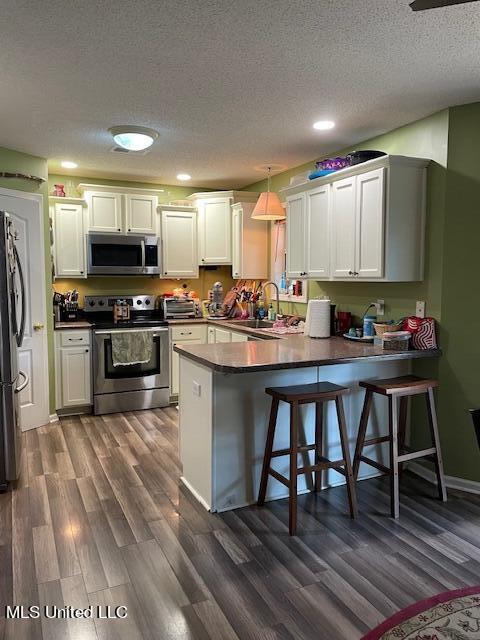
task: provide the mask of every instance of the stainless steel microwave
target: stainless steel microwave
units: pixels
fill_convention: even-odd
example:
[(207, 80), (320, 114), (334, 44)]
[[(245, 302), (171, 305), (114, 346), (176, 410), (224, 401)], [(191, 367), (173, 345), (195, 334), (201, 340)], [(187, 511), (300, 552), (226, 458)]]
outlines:
[(158, 236), (142, 236), (107, 234), (88, 234), (87, 247), (87, 269), (88, 275), (151, 275), (160, 274), (161, 269), (160, 258), (160, 244)]

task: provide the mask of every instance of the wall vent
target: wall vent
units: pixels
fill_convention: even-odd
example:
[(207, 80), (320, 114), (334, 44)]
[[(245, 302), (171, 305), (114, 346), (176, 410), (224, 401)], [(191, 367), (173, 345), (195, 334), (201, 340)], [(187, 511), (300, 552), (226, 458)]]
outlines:
[(137, 156), (143, 156), (147, 154), (150, 150), (151, 149), (146, 149), (142, 151), (131, 151), (122, 147), (116, 146), (114, 146), (109, 150), (113, 153), (125, 154)]

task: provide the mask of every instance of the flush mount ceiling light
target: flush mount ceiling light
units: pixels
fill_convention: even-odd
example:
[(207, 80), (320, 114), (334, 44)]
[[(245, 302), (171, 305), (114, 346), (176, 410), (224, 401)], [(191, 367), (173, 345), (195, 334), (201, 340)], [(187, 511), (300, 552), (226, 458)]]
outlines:
[(267, 191), (261, 193), (253, 211), (252, 210), (251, 218), (257, 220), (282, 220), (286, 218), (285, 212), (277, 194), (270, 191), (270, 187), (271, 167), (268, 167)]
[(129, 151), (141, 151), (151, 146), (158, 136), (158, 132), (152, 129), (146, 127), (126, 125), (122, 126), (111, 127), (109, 131), (113, 137), (116, 144)]
[(183, 181), (187, 181), (191, 179), (191, 177), (189, 174), (185, 173), (180, 173), (176, 176), (178, 180)]
[(324, 131), (329, 130), (335, 127), (335, 123), (333, 121), (329, 120), (322, 120), (314, 123), (313, 126), (314, 129)]
[(72, 161), (62, 161), (61, 164), (62, 167), (68, 169), (74, 169), (78, 167), (78, 164)]

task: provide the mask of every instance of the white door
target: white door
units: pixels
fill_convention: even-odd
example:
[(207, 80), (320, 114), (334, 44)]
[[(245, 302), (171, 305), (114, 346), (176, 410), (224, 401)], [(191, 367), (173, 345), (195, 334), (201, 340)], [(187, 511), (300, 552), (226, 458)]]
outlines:
[(122, 194), (102, 192), (87, 192), (86, 197), (88, 205), (89, 226), (89, 230), (93, 232), (102, 232), (119, 233), (123, 232), (122, 205)]
[(161, 213), (162, 245), (162, 275), (167, 278), (176, 277), (198, 277), (197, 236), (197, 216), (196, 211), (163, 211)]
[(156, 234), (156, 221), (158, 200), (157, 196), (137, 194), (127, 194), (125, 197), (126, 213), (126, 230), (128, 233), (151, 234)]
[(211, 326), (209, 326), (207, 330), (207, 342), (208, 344), (212, 344), (215, 343), (215, 328)]
[(356, 275), (360, 278), (382, 278), (384, 266), (384, 235), (385, 201), (384, 195), (385, 167), (357, 176), (356, 237)]
[(319, 279), (328, 278), (330, 274), (330, 227), (329, 223), (330, 213), (330, 185), (326, 184), (306, 194), (306, 269), (308, 277)]
[(355, 272), (355, 242), (356, 232), (355, 223), (356, 199), (355, 195), (356, 183), (356, 178), (354, 176), (333, 183), (332, 188), (332, 209), (331, 213), (332, 229), (332, 276), (340, 278), (346, 278), (353, 277)]
[(84, 347), (73, 347), (61, 348), (60, 353), (61, 378), (62, 390), (62, 407), (82, 406), (91, 404), (91, 380), (90, 365), (91, 361), (88, 346)]
[(0, 209), (11, 213), (18, 235), (16, 244), (23, 270), (25, 286), (25, 333), (23, 343), (19, 350), (19, 368), (29, 376), (29, 385), (20, 393), (21, 425), (24, 430), (40, 426), (49, 422), (49, 389), (47, 335), (45, 271), (43, 213), (43, 197), (12, 190), (0, 189)]
[(232, 340), (232, 336), (231, 331), (216, 327), (215, 330), (215, 342), (218, 343), (230, 343)]
[(243, 268), (242, 260), (243, 254), (243, 210), (239, 208), (234, 208), (232, 216), (232, 277), (236, 279), (242, 278)]
[(286, 250), (287, 256), (287, 275), (291, 278), (299, 278), (306, 274), (305, 253), (305, 207), (306, 203), (305, 194), (299, 194), (287, 198), (286, 235), (287, 233), (287, 246)]
[(203, 199), (198, 201), (199, 217), (199, 264), (204, 265), (211, 264), (215, 265), (226, 264), (231, 264), (232, 260), (231, 253), (231, 205), (230, 198), (215, 198), (211, 199)]
[(85, 251), (86, 246), (83, 222), (83, 209), (82, 205), (76, 204), (70, 204), (56, 203), (54, 208), (55, 214), (54, 224), (55, 228), (55, 261), (56, 265), (55, 274), (57, 277), (80, 278), (86, 278), (85, 261)]

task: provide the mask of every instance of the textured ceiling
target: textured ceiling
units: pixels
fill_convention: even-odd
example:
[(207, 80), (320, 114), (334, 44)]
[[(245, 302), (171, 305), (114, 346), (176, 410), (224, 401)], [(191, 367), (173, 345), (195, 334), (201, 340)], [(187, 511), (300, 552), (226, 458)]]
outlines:
[[(0, 11), (0, 145), (49, 158), (51, 171), (57, 171), (60, 159), (72, 159), (79, 163), (78, 175), (118, 177), (175, 184), (178, 171), (191, 173), (193, 184), (208, 187), (241, 187), (263, 177), (254, 167), (270, 163), (291, 167), (432, 113), (444, 107), (480, 99), (480, 2), (413, 14), (405, 0), (104, 0), (79, 2), (16, 0), (1, 0)], [(113, 155), (108, 127), (126, 123), (154, 127), (161, 135), (147, 156)], [(314, 120), (332, 118), (338, 123), (332, 132), (315, 132), (311, 126)]]

